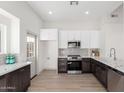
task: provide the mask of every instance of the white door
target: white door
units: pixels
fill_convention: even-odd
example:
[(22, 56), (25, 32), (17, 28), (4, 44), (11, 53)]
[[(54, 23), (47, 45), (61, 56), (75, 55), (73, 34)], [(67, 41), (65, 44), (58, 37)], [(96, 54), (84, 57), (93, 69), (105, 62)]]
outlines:
[(53, 70), (57, 70), (57, 66), (58, 52), (58, 41), (47, 41), (46, 44), (47, 44), (46, 47), (46, 53), (47, 51), (46, 56), (45, 69)]
[(37, 39), (36, 41), (36, 36), (31, 34), (27, 34), (27, 60), (31, 62), (32, 62), (31, 67), (31, 78), (35, 76), (36, 74), (36, 47), (37, 49), (36, 44)]

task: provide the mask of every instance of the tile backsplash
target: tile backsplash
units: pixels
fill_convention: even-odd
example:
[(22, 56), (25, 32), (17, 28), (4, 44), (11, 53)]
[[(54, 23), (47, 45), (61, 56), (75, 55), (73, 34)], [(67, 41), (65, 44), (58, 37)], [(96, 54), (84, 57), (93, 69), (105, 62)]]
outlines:
[(1, 65), (5, 64), (5, 60), (6, 54), (0, 54), (0, 65)]
[(77, 55), (86, 56), (90, 56), (89, 51), (89, 49), (73, 49), (75, 48), (69, 49), (61, 49), (63, 48), (59, 49), (59, 56), (63, 56), (72, 55)]

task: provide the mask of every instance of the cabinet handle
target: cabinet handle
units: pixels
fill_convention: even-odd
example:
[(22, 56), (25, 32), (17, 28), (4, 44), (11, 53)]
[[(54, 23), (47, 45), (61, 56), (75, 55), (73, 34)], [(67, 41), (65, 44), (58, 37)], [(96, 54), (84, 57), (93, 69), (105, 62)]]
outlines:
[(72, 62), (67, 63), (70, 64), (72, 64)]

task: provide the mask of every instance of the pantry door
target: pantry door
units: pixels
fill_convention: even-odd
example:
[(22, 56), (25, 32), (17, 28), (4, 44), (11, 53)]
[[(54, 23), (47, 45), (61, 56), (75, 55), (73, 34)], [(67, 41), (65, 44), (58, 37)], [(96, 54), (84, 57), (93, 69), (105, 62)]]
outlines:
[(31, 78), (32, 78), (36, 75), (37, 71), (36, 69), (37, 67), (37, 60), (35, 59), (37, 59), (36, 55), (37, 45), (37, 37), (35, 35), (31, 34), (28, 33), (27, 36), (27, 60), (31, 62), (32, 62), (31, 67)]

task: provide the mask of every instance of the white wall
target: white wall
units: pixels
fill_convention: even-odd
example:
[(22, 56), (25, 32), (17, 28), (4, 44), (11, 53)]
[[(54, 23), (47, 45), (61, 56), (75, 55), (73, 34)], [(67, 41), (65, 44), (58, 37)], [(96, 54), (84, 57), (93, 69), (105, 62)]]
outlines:
[(123, 11), (124, 13), (123, 9), (119, 9), (121, 10), (117, 11), (118, 17), (113, 17), (115, 18), (110, 17), (110, 15), (106, 16), (106, 17), (101, 25), (101, 30), (103, 33), (103, 39), (104, 39), (102, 43), (103, 43), (104, 49), (102, 46), (103, 51), (103, 55), (107, 57), (109, 57), (110, 52), (110, 48), (115, 48), (116, 50), (116, 54), (118, 59), (124, 59), (123, 55), (124, 51), (124, 41), (123, 43), (124, 39), (124, 30), (123, 26), (124, 28), (123, 15)]
[[(28, 4), (24, 2), (0, 2), (0, 7), (5, 10), (17, 17), (20, 18), (20, 50), (19, 59), (21, 62), (26, 60), (26, 33), (28, 32), (33, 33), (39, 36), (39, 32), (41, 28), (42, 24), (40, 17), (39, 18), (36, 14)], [(38, 57), (39, 55), (38, 65), (37, 63), (38, 67), (38, 71), (39, 73), (42, 69), (42, 60), (40, 58), (40, 53), (41, 55), (40, 51), (38, 51), (39, 53)], [(39, 48), (40, 50), (40, 45)]]

